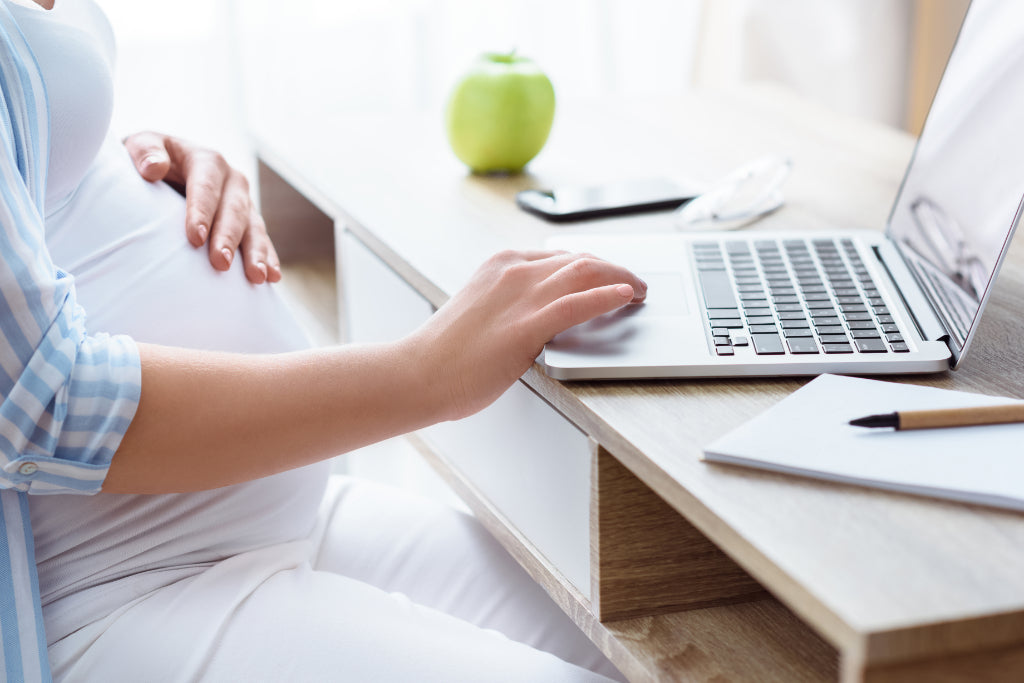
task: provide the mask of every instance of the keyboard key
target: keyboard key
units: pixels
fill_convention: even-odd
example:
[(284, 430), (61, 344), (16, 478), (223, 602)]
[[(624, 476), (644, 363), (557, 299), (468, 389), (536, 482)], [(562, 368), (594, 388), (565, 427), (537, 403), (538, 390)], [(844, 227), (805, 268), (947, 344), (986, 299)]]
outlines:
[(754, 316), (771, 316), (772, 312), (771, 308), (763, 307), (758, 308), (748, 308), (744, 310), (745, 315), (749, 317)]
[(894, 320), (891, 315), (878, 315), (878, 322), (881, 324), (885, 324), (894, 323)]
[(892, 343), (891, 347), (894, 352), (909, 352), (909, 348), (907, 344), (903, 342)]
[(783, 354), (785, 351), (783, 347), (782, 341), (778, 334), (772, 333), (773, 334), (755, 333), (750, 336), (756, 353), (760, 355), (770, 355)]
[(858, 351), (862, 353), (884, 353), (888, 351), (887, 344), (880, 339), (877, 338), (873, 339), (855, 339), (854, 343), (856, 346)]
[(722, 356), (731, 356), (735, 355), (733, 347), (727, 346), (716, 346), (715, 348), (717, 355)]
[(699, 279), (704, 298), (706, 308), (710, 309), (725, 308), (737, 308), (737, 303), (731, 286), (729, 274), (725, 271), (709, 270), (700, 270)]
[(849, 329), (867, 329), (876, 330), (875, 323), (870, 318), (866, 319), (851, 320), (847, 318)]
[(807, 300), (807, 309), (833, 309), (833, 304), (832, 306), (831, 300), (825, 299), (827, 300)]
[(812, 331), (808, 328), (792, 328), (790, 329), (786, 329), (782, 332), (786, 338), (801, 337), (808, 337), (813, 336)]
[(847, 343), (850, 341), (845, 334), (827, 334), (825, 335), (819, 335), (820, 341), (824, 344)]
[(746, 346), (749, 344), (749, 340), (746, 336), (740, 335), (736, 335), (732, 336), (732, 346)]
[(745, 292), (759, 292), (763, 294), (764, 290), (763, 286), (759, 282), (755, 284), (737, 284), (736, 290), (742, 293)]
[(823, 349), (826, 354), (834, 354), (851, 353), (853, 352), (852, 347), (848, 344), (829, 343), (827, 344), (823, 344)]
[(831, 307), (827, 308), (815, 309), (810, 313), (813, 318), (836, 317), (838, 315), (835, 309)]
[(855, 329), (850, 332), (851, 336), (855, 339), (879, 339), (880, 335), (876, 327), (871, 329)]
[(816, 329), (819, 335), (832, 334), (845, 334), (845, 328), (841, 325), (825, 325), (821, 326), (816, 326)]
[(813, 316), (814, 323), (816, 327), (825, 326), (841, 326), (842, 322), (839, 317), (819, 316)]
[(795, 329), (805, 327), (807, 326), (807, 322), (805, 318), (802, 317), (798, 320), (792, 319), (786, 320), (782, 320), (780, 323), (781, 327), (785, 329)]
[(899, 329), (897, 325), (893, 323), (886, 323), (881, 325), (882, 331), (886, 333), (898, 333)]
[(727, 346), (731, 345), (730, 337), (726, 336), (716, 336), (713, 338), (716, 346)]
[(870, 313), (864, 312), (844, 312), (844, 316), (847, 321), (872, 321), (872, 317)]
[(745, 326), (742, 320), (738, 319), (727, 319), (710, 321), (711, 326), (714, 328), (737, 329), (741, 329)]
[(779, 311), (779, 318), (782, 320), (804, 320), (805, 316), (802, 310), (798, 310), (794, 311)]
[(776, 328), (774, 324), (770, 325), (765, 324), (763, 325), (750, 325), (750, 331), (755, 338), (759, 334), (776, 333)]
[(904, 341), (903, 337), (897, 333), (893, 334), (887, 333), (885, 336), (887, 341), (891, 343), (902, 342)]
[(828, 293), (822, 292), (811, 292), (804, 295), (804, 299), (809, 302), (816, 301), (821, 301), (830, 302), (831, 298)]
[(785, 303), (783, 304), (777, 304), (775, 307), (776, 310), (780, 312), (803, 312), (803, 305), (796, 303)]
[(779, 304), (795, 304), (800, 302), (799, 298), (794, 295), (790, 296), (773, 296), (772, 299), (774, 303)]
[(713, 309), (708, 312), (708, 317), (710, 320), (729, 319), (738, 319), (740, 316), (738, 309)]
[(791, 353), (796, 354), (815, 354), (819, 353), (817, 346), (813, 338), (800, 337), (802, 338), (791, 338), (786, 341), (788, 347)]
[(747, 316), (747, 323), (752, 326), (757, 325), (774, 325), (775, 321), (772, 316), (768, 315), (769, 316)]
[(785, 272), (774, 272), (766, 271), (766, 275), (765, 278), (769, 284), (773, 283), (778, 284), (786, 283), (791, 285), (792, 281), (789, 275)]

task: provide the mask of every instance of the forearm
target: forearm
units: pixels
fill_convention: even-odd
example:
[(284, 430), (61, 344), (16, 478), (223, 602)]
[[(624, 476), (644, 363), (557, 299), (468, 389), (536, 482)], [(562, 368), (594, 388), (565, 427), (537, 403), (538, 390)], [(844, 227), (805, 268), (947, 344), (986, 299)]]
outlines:
[(295, 468), (445, 419), (447, 406), (437, 383), (408, 341), (394, 344), (343, 347), (269, 356), (248, 356), (140, 345), (142, 364), (142, 392), (138, 410), (113, 459), (102, 491), (118, 493), (162, 493), (207, 489), (245, 481)]
[(470, 281), (418, 330), (400, 342), (371, 346), (353, 346), (272, 356), (232, 355), (141, 345), (141, 396), (138, 409), (115, 454), (102, 490), (124, 493), (156, 493), (206, 489), (254, 479), (304, 465), (446, 419), (468, 416), (492, 402), (528, 369), (547, 341), (563, 330), (644, 297), (647, 285), (625, 269), (588, 256), (548, 252), (501, 252), (481, 266)]

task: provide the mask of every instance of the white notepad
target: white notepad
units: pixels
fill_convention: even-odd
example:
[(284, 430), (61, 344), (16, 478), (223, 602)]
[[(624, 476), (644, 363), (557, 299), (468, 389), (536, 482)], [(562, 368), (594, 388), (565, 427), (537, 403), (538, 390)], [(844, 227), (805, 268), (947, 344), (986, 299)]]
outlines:
[(899, 411), (1003, 404), (1019, 400), (835, 375), (821, 375), (765, 412), (707, 446), (703, 455), (707, 460), (929, 496), (945, 498), (1024, 511), (1024, 423), (906, 431), (852, 427), (847, 422), (862, 416)]

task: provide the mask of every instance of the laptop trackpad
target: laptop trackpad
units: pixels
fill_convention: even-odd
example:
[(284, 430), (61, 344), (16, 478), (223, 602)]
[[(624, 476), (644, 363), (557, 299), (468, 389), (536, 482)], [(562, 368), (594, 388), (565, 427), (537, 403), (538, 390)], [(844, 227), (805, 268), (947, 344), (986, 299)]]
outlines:
[(670, 345), (682, 334), (683, 327), (682, 322), (689, 314), (686, 283), (681, 273), (660, 272), (656, 273), (640, 272), (639, 276), (648, 284), (648, 293), (644, 303), (631, 304), (572, 328), (556, 336), (547, 346), (548, 350), (590, 355), (615, 355), (623, 353), (631, 348)]

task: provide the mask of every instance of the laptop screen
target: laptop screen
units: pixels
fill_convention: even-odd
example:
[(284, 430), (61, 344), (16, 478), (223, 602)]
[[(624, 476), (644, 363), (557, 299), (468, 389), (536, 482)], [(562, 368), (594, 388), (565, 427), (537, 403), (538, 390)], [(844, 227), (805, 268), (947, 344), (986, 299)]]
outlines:
[(903, 254), (949, 332), (953, 356), (958, 361), (967, 345), (1019, 217), (1024, 186), (1024, 3), (1001, 0), (974, 0), (965, 18), (890, 217), (887, 233)]

